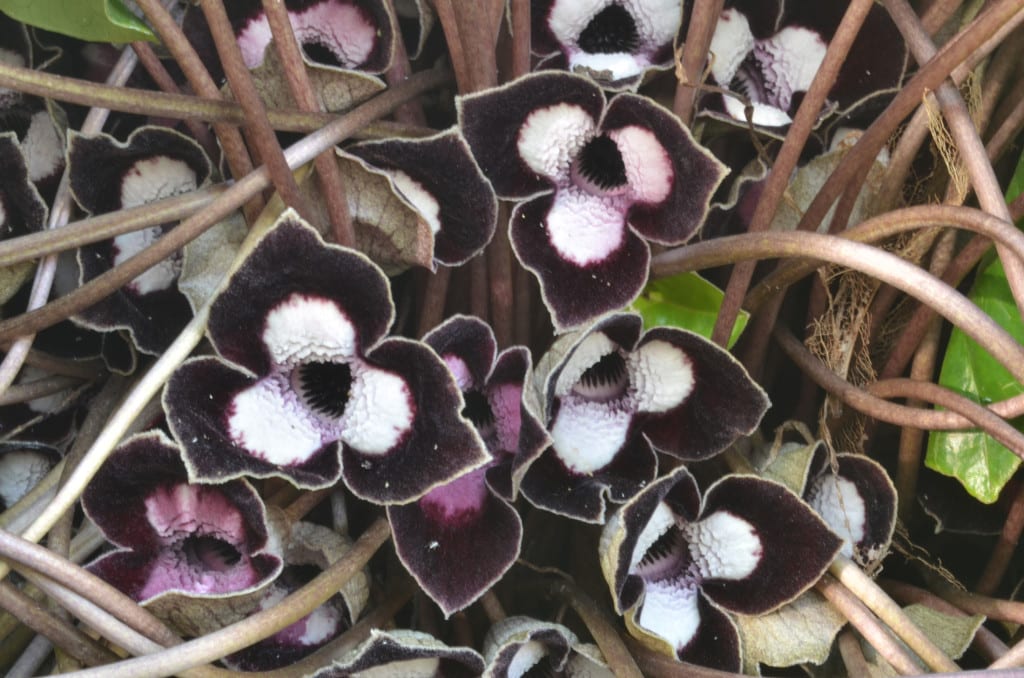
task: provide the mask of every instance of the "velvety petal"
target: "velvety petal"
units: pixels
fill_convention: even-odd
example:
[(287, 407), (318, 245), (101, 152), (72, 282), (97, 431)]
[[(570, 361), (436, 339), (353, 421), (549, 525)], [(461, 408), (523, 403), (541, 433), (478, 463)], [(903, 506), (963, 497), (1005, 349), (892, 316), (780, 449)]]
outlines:
[(651, 527), (655, 514), (664, 515), (665, 509), (687, 523), (697, 519), (701, 500), (696, 481), (684, 466), (676, 469), (646, 486), (613, 515), (602, 532), (599, 553), (603, 573), (610, 588), (616, 612), (620, 614), (632, 608), (642, 599), (645, 584), (639, 575), (632, 572), (652, 545), (672, 523)]
[(895, 529), (897, 502), (897, 494), (891, 479), (883, 467), (875, 461), (865, 456), (853, 454), (837, 454), (835, 460), (836, 468), (834, 473), (829, 463), (828, 452), (824, 445), (818, 445), (815, 450), (809, 482), (803, 496), (838, 535), (844, 538), (842, 553), (868, 567), (878, 563), (886, 554)]
[[(71, 189), (76, 200), (84, 209), (95, 215), (144, 204), (194, 190), (207, 182), (211, 171), (210, 163), (201, 147), (190, 139), (168, 128), (150, 126), (135, 130), (123, 144), (108, 135), (85, 136), (75, 133), (70, 136), (68, 162)], [(193, 315), (187, 301), (176, 286), (181, 256), (174, 254), (135, 278), (122, 289), (82, 312), (75, 319), (85, 326), (99, 331), (127, 329), (138, 349), (150, 354), (158, 354), (166, 348)], [(138, 253), (164, 235), (165, 227), (158, 225), (79, 248), (78, 257), (82, 283), (93, 279)]]
[(146, 433), (131, 438), (112, 453), (85, 490), (82, 501), (86, 515), (93, 520), (109, 540), (125, 549), (104, 556), (94, 564), (94, 571), (137, 600), (146, 601), (166, 593), (181, 592), (194, 596), (217, 596), (251, 590), (268, 581), (280, 571), (282, 559), (271, 550), (264, 506), (248, 482), (237, 480), (215, 486), (189, 485), (178, 448), (160, 433)]
[[(560, 624), (548, 623), (521, 616), (512, 616), (492, 624), (484, 640), (484, 653), (488, 665), (483, 678), (521, 678), (525, 676), (541, 674), (553, 675), (564, 671), (574, 647), (580, 642), (573, 632)], [(561, 675), (576, 675), (568, 672)]]
[(689, 131), (673, 113), (653, 103), (645, 97), (623, 94), (611, 99), (601, 128), (616, 140), (623, 153), (632, 194), (636, 201), (628, 213), (629, 224), (648, 240), (665, 244), (677, 244), (688, 240), (703, 223), (707, 215), (711, 197), (728, 172), (726, 167), (706, 149), (696, 143)]
[(312, 678), (345, 678), (355, 675), (371, 678), (383, 678), (387, 676), (401, 676), (405, 678), (472, 678), (480, 675), (485, 667), (482, 657), (471, 648), (449, 647), (427, 634), (409, 630), (384, 631), (373, 629), (369, 639), (347, 655), (333, 664), (312, 674)]
[(0, 236), (5, 238), (25, 235), (42, 229), (49, 212), (38, 191), (29, 179), (26, 161), (15, 134), (11, 132), (0, 133)]
[[(336, 482), (341, 472), (338, 455), (338, 444), (331, 439), (316, 448), (307, 450), (306, 461), (287, 465), (280, 465), (254, 455), (237, 441), (230, 430), (229, 419), (233, 414), (232, 404), (237, 395), (252, 388), (259, 380), (216, 358), (204, 357), (188, 361), (179, 367), (171, 377), (165, 390), (163, 400), (171, 430), (182, 445), (191, 478), (207, 481), (220, 481), (242, 476), (263, 477), (285, 477), (298, 486), (306, 488), (325, 487)], [(282, 415), (268, 411), (267, 416), (278, 422)]]
[(643, 337), (638, 350), (654, 342), (662, 342), (680, 349), (686, 356), (692, 371), (693, 390), (681, 404), (660, 414), (654, 414), (643, 424), (643, 431), (657, 449), (687, 460), (705, 459), (716, 454), (740, 436), (748, 434), (756, 428), (769, 404), (766, 394), (748, 375), (745, 370), (730, 354), (699, 335), (672, 328), (654, 328)]
[[(590, 249), (595, 257), (600, 253), (603, 257), (581, 265), (566, 257), (552, 242), (547, 223), (555, 203), (555, 196), (548, 195), (520, 205), (514, 210), (510, 225), (510, 236), (515, 253), (524, 266), (538, 278), (545, 303), (551, 314), (557, 332), (584, 324), (609, 311), (620, 309), (638, 296), (647, 280), (650, 252), (646, 243), (622, 225), (621, 230), (609, 227), (603, 240), (596, 237), (582, 240), (593, 245)], [(570, 229), (563, 229), (565, 246), (572, 242), (573, 235)], [(613, 248), (608, 243), (611, 237), (620, 237), (618, 247)]]
[(517, 511), (487, 488), (483, 468), (470, 472), (443, 486), (436, 488), (416, 502), (387, 508), (397, 555), (423, 589), (440, 607), (446, 617), (468, 606), (500, 580), (518, 557), (522, 538), (522, 524)]
[(286, 212), (277, 226), (266, 235), (231, 278), (228, 286), (214, 302), (211, 308), (208, 330), (215, 347), (224, 357), (261, 375), (268, 373), (274, 364), (354, 354), (368, 349), (386, 334), (394, 314), (388, 281), (376, 266), (357, 252), (325, 244), (316, 232), (302, 223), (294, 212)]
[(422, 341), (433, 349), (445, 362), (451, 371), (460, 390), (464, 391), (483, 388), (494, 364), (497, 351), (497, 343), (492, 330), (485, 322), (473, 316), (457, 315), (448, 319), (425, 335)]
[[(0, 14), (0, 62), (17, 67), (32, 67), (32, 47), (26, 25), (4, 14)], [(0, 110), (13, 107), (24, 99), (25, 95), (18, 91), (6, 88), (0, 88)]]
[(483, 173), (491, 182), (499, 198), (522, 199), (551, 189), (557, 177), (566, 177), (573, 158), (594, 133), (605, 103), (600, 88), (584, 78), (562, 73), (547, 72), (523, 77), (502, 87), (457, 99), (460, 127)]
[[(347, 433), (343, 435), (342, 465), (345, 482), (356, 496), (381, 504), (405, 503), (417, 499), (434, 487), (447, 483), (467, 471), (485, 464), (491, 458), (471, 423), (460, 415), (463, 403), (459, 390), (446, 366), (430, 348), (420, 343), (394, 337), (382, 342), (367, 355), (368, 362), (378, 369), (389, 371), (405, 383), (414, 419), (410, 428), (387, 450), (360, 449)], [(370, 414), (379, 403), (366, 402)]]
[[(375, 73), (384, 72), (390, 65), (394, 49), (395, 31), (394, 19), (388, 9), (389, 4), (375, 0), (287, 0), (285, 4), (293, 30), (306, 58), (312, 62)], [(271, 31), (259, 0), (235, 0), (226, 6), (247, 68), (254, 68), (262, 62), (264, 52), (271, 39)]]
[(589, 473), (571, 472), (550, 446), (526, 471), (520, 487), (523, 494), (534, 506), (584, 522), (601, 524), (606, 521), (607, 501), (619, 503), (626, 501), (653, 479), (657, 472), (657, 458), (643, 436), (631, 435), (606, 466)]
[(467, 144), (458, 131), (452, 130), (429, 138), (368, 142), (348, 147), (346, 151), (385, 171), (398, 191), (422, 216), (434, 234), (434, 259), (439, 263), (451, 266), (463, 263), (480, 252), (494, 235), (497, 217), (497, 202), (492, 188), (477, 166)]
[[(839, 550), (842, 542), (812, 510), (793, 493), (780, 484), (751, 476), (729, 476), (714, 484), (706, 493), (701, 513), (701, 521), (713, 520), (719, 523), (706, 532), (709, 539), (727, 539), (713, 532), (715, 527), (728, 527), (720, 535), (747, 533), (759, 543), (760, 548), (744, 549), (742, 555), (731, 553), (736, 547), (725, 542), (703, 542), (710, 564), (702, 584), (702, 590), (714, 602), (731, 611), (751, 615), (765, 613), (791, 600), (815, 583), (825, 571)], [(718, 558), (729, 558), (725, 568), (713, 564)], [(746, 567), (746, 558), (751, 559), (751, 567)], [(747, 574), (738, 578), (741, 570)]]

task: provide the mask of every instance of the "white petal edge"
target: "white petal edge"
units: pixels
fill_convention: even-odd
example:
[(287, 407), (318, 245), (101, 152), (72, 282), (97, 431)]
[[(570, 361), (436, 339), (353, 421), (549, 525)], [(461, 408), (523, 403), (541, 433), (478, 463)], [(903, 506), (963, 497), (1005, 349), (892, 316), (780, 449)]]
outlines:
[(614, 53), (590, 53), (583, 51), (573, 51), (568, 60), (569, 70), (576, 72), (580, 69), (587, 69), (596, 73), (607, 73), (611, 76), (604, 78), (609, 81), (617, 81), (638, 75), (645, 67), (650, 65), (650, 61), (642, 56), (624, 52)]
[(519, 131), (517, 145), (520, 156), (530, 169), (553, 181), (565, 182), (569, 176), (572, 162), (584, 146), (596, 134), (596, 123), (587, 111), (573, 104), (560, 103), (533, 111), (527, 117)]
[(430, 229), (432, 234), (436, 234), (441, 230), (440, 205), (436, 198), (420, 183), (401, 170), (389, 170), (388, 173), (396, 187), (399, 191), (420, 215)]
[(309, 362), (335, 362), (353, 357), (356, 351), (356, 333), (354, 325), (345, 313), (331, 300), (295, 293), (270, 310), (264, 324), (262, 339), (275, 365), (290, 367)]
[(626, 357), (631, 382), (636, 394), (638, 411), (657, 413), (665, 412), (683, 403), (694, 389), (694, 378), (692, 362), (682, 350), (665, 341), (655, 340), (644, 344)]
[(439, 657), (425, 657), (414, 659), (389, 662), (384, 665), (372, 667), (364, 670), (351, 673), (351, 678), (433, 678), (438, 675), (441, 664)]
[(553, 446), (558, 457), (573, 473), (590, 474), (607, 466), (624, 444), (634, 412), (613, 401), (606, 403), (594, 403), (572, 396), (562, 399), (561, 407), (550, 430)]
[(644, 558), (651, 547), (657, 540), (676, 524), (676, 516), (665, 502), (661, 500), (656, 507), (648, 521), (639, 535), (631, 557), (630, 571), (634, 570)]
[(622, 5), (628, 9), (636, 22), (638, 34), (642, 43), (641, 47), (651, 51), (671, 42), (675, 37), (680, 25), (683, 13), (681, 0), (623, 0)]
[(716, 26), (709, 49), (712, 56), (711, 63), (711, 75), (719, 85), (727, 87), (734, 77), (743, 61), (753, 48), (755, 40), (746, 17), (734, 7), (723, 11)]
[(404, 380), (391, 372), (363, 365), (353, 367), (353, 381), (350, 398), (341, 422), (343, 429), (340, 437), (344, 443), (359, 453), (367, 455), (382, 455), (390, 451), (411, 428), (415, 417), (414, 400)]
[[(54, 173), (64, 160), (64, 143), (49, 113), (43, 110), (32, 115), (29, 126), (24, 138), (20, 144), (26, 163), (29, 179), (34, 182), (44, 179)], [(2, 90), (0, 90), (0, 99), (2, 99)]]
[(12, 451), (0, 456), (0, 497), (5, 507), (10, 507), (37, 485), (50, 470), (51, 464), (44, 456), (31, 451)]
[(528, 641), (519, 647), (513, 657), (505, 673), (508, 678), (519, 678), (528, 671), (547, 655), (547, 651), (544, 645), (537, 641)]
[(156, 156), (136, 161), (122, 178), (120, 195), (122, 208), (134, 207), (165, 198), (196, 190), (197, 183), (196, 172), (184, 161), (164, 156)]
[(560, 398), (568, 395), (583, 374), (603, 357), (617, 350), (620, 347), (601, 331), (593, 331), (580, 341), (578, 345), (574, 348), (570, 358), (560, 372), (555, 388), (555, 395)]
[[(180, 257), (172, 256), (162, 260), (131, 281), (128, 286), (135, 294), (142, 295), (166, 290), (172, 287), (180, 274), (181, 264)], [(113, 265), (118, 265), (142, 251), (157, 241), (162, 235), (161, 227), (151, 227), (116, 236), (113, 240)]]
[(613, 4), (612, 0), (556, 0), (551, 7), (548, 19), (548, 26), (554, 36), (564, 45), (575, 45), (580, 34), (597, 14), (609, 5)]
[(689, 545), (691, 556), (698, 568), (702, 578), (731, 579), (744, 579), (754, 571), (763, 557), (763, 546), (753, 526), (748, 522), (726, 511), (721, 510), (683, 527), (683, 533)]

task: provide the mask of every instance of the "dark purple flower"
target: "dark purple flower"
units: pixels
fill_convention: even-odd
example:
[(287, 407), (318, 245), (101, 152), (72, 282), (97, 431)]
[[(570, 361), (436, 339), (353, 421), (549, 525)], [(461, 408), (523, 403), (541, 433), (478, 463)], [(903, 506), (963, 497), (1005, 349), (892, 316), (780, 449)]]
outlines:
[(541, 54), (560, 52), (561, 62), (550, 63), (592, 77), (605, 87), (636, 87), (648, 69), (668, 67), (672, 63), (673, 42), (682, 20), (683, 4), (680, 0), (532, 0), (531, 7), (533, 50)]
[(781, 484), (752, 476), (729, 476), (715, 483), (701, 496), (695, 480), (683, 466), (648, 486), (611, 518), (601, 538), (601, 564), (618, 613), (626, 615), (630, 632), (678, 659), (732, 671), (740, 670), (740, 637), (726, 611), (749, 615), (764, 614), (793, 599), (816, 582), (840, 549), (841, 541), (809, 507)]
[[(267, 529), (265, 507), (253, 488), (245, 480), (234, 480), (216, 485), (190, 484), (178, 447), (160, 433), (150, 433), (135, 436), (119, 446), (103, 465), (83, 494), (82, 502), (85, 512), (118, 549), (91, 562), (89, 569), (140, 603), (155, 604), (162, 598), (166, 610), (174, 610), (178, 628), (202, 627), (201, 614), (189, 620), (188, 601), (213, 605), (217, 599), (253, 593), (270, 582), (281, 571), (282, 561)], [(245, 610), (235, 610), (230, 613), (244, 616)]]
[[(144, 127), (133, 132), (123, 144), (104, 134), (88, 137), (72, 132), (68, 156), (71, 191), (79, 205), (91, 214), (98, 215), (140, 205), (196, 190), (209, 180), (211, 165), (202, 148), (192, 140), (168, 128)], [(193, 315), (187, 300), (176, 286), (182, 258), (175, 254), (146, 271), (117, 292), (79, 314), (75, 319), (89, 329), (104, 330), (126, 329), (141, 352), (157, 355), (169, 345)], [(110, 240), (82, 247), (77, 254), (83, 284), (133, 256), (162, 236), (171, 223), (122, 234)]]
[(656, 327), (643, 334), (640, 316), (620, 313), (604, 319), (585, 332), (563, 338), (540, 363), (550, 368), (543, 385), (544, 415), (553, 443), (525, 473), (521, 486), (523, 494), (536, 506), (586, 522), (604, 523), (607, 500), (623, 502), (655, 478), (657, 469), (655, 449), (686, 460), (706, 459), (718, 453), (738, 437), (754, 430), (768, 406), (767, 396), (728, 353), (702, 337), (684, 330)]
[(436, 354), (421, 343), (399, 338), (384, 339), (394, 315), (388, 283), (381, 271), (359, 253), (327, 244), (292, 211), (287, 211), (246, 260), (211, 306), (208, 335), (221, 357), (195, 358), (181, 366), (170, 380), (163, 398), (171, 429), (183, 446), (192, 477), (212, 481), (242, 476), (283, 477), (303, 488), (330, 486), (341, 476), (356, 496), (386, 504), (408, 502), (490, 460), (470, 422), (459, 416), (463, 401), (451, 375)]
[(598, 648), (591, 644), (583, 644), (571, 630), (560, 624), (538, 621), (528, 617), (516, 616), (507, 618), (495, 623), (488, 632), (484, 640), (484, 654), (488, 664), (483, 678), (526, 678), (533, 676), (580, 678), (613, 678), (614, 674), (606, 665)]
[(636, 298), (647, 279), (650, 254), (646, 240), (674, 245), (689, 239), (704, 220), (712, 193), (723, 177), (723, 166), (696, 143), (676, 116), (645, 98), (630, 94), (618, 94), (607, 105), (601, 89), (588, 79), (564, 73), (547, 72), (528, 76), (500, 88), (459, 99), (460, 126), (484, 174), (490, 179), (499, 197), (521, 201), (510, 218), (510, 237), (518, 259), (537, 277), (557, 331), (581, 325)]
[[(822, 63), (830, 41), (848, 5), (848, 0), (730, 0), (723, 11), (711, 43), (710, 73), (714, 82), (739, 94), (751, 104), (751, 122), (759, 127), (776, 128), (788, 125)], [(873, 6), (830, 91), (824, 115), (836, 109), (845, 112), (897, 87), (905, 71), (908, 55), (901, 36), (884, 8)], [(744, 101), (737, 97), (715, 94), (706, 97), (707, 112), (745, 124), (747, 118)]]
[[(512, 347), (497, 354), (496, 342), (490, 328), (480, 320), (466, 316), (453, 317), (424, 337), (424, 342), (439, 354), (455, 377), (466, 404), (462, 414), (474, 423), (490, 454), (490, 462), (430, 491), (416, 502), (387, 508), (397, 554), (426, 592), (447, 615), (468, 606), (502, 577), (519, 555), (523, 525), (511, 502), (517, 495), (520, 475), (549, 442), (542, 426), (523, 404), (523, 385), (531, 370), (530, 355), (524, 347)], [(452, 449), (445, 453), (460, 457), (464, 452)]]

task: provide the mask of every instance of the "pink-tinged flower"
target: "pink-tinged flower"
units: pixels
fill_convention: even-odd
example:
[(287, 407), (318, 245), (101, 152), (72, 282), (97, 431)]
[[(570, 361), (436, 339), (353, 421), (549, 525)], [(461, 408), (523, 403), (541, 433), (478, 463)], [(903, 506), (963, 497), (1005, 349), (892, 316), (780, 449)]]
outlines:
[(450, 647), (426, 633), (407, 630), (381, 631), (374, 628), (369, 639), (347, 655), (313, 674), (310, 678), (382, 678), (386, 677), (417, 678), (474, 678), (480, 676), (484, 668), (483, 658), (473, 649), (465, 647)]
[(546, 55), (558, 52), (559, 58), (546, 59), (541, 65), (558, 67), (592, 77), (604, 87), (635, 88), (647, 71), (653, 68), (667, 68), (672, 64), (673, 44), (682, 19), (683, 3), (679, 0), (532, 0), (531, 8), (533, 48), (536, 53)]
[(226, 289), (213, 301), (207, 330), (220, 357), (199, 357), (186, 362), (172, 375), (163, 397), (171, 429), (184, 448), (191, 476), (211, 482), (242, 476), (283, 477), (303, 488), (331, 486), (340, 477), (361, 498), (384, 504), (409, 502), (491, 459), (469, 421), (459, 415), (463, 402), (453, 378), (438, 356), (422, 343), (398, 338), (384, 339), (394, 315), (388, 282), (380, 270), (359, 253), (326, 243), (292, 211), (286, 211), (231, 279)]
[[(211, 164), (201, 147), (190, 139), (168, 128), (150, 126), (135, 130), (123, 144), (104, 134), (88, 137), (72, 132), (68, 154), (70, 186), (77, 203), (90, 214), (97, 215), (137, 206), (195, 190), (208, 182)], [(141, 352), (156, 355), (165, 350), (193, 315), (187, 299), (176, 287), (181, 265), (181, 254), (175, 254), (148, 270), (119, 290), (79, 314), (75, 321), (91, 329), (103, 331), (126, 329)], [(173, 224), (166, 224), (119, 235), (110, 240), (82, 247), (78, 252), (81, 282), (87, 282), (135, 255), (161, 237)]]
[[(389, 68), (393, 57), (395, 34), (395, 21), (388, 8), (389, 3), (378, 0), (284, 0), (292, 28), (305, 56), (315, 63), (347, 69), (356, 69), (371, 73), (381, 73)], [(246, 66), (251, 69), (260, 65), (264, 58), (264, 53), (272, 38), (271, 30), (260, 0), (232, 0), (226, 6)]]
[(781, 484), (752, 476), (729, 476), (715, 483), (701, 496), (695, 480), (683, 466), (648, 486), (619, 510), (605, 527), (601, 541), (601, 563), (617, 612), (624, 615), (631, 633), (677, 659), (731, 671), (740, 670), (740, 636), (726, 611), (748, 615), (764, 614), (794, 599), (818, 580), (840, 549), (841, 541), (801, 499)]
[[(265, 507), (253, 488), (245, 480), (234, 480), (216, 485), (191, 484), (178, 447), (162, 434), (153, 432), (134, 436), (118, 448), (103, 465), (83, 494), (82, 502), (85, 512), (118, 549), (93, 561), (87, 568), (140, 603), (156, 605), (161, 598), (166, 608), (175, 610), (179, 627), (188, 627), (188, 599), (210, 605), (218, 599), (253, 593), (270, 582), (281, 571), (282, 561), (267, 530)], [(245, 609), (233, 611), (244, 616)]]
[[(776, 128), (788, 125), (822, 63), (829, 44), (849, 3), (845, 0), (730, 0), (723, 11), (711, 43), (710, 71), (713, 82), (742, 96), (752, 105), (751, 122), (759, 127)], [(830, 91), (824, 115), (836, 110), (843, 114), (898, 86), (906, 69), (907, 52), (901, 35), (884, 9), (875, 5), (870, 11)], [(746, 103), (738, 97), (713, 94), (705, 98), (706, 112), (724, 119), (747, 123)]]
[[(500, 580), (519, 555), (522, 537), (522, 522), (511, 502), (517, 494), (520, 475), (549, 442), (543, 428), (523, 403), (523, 385), (531, 370), (530, 353), (523, 347), (512, 347), (497, 354), (496, 342), (489, 326), (475, 318), (457, 315), (426, 335), (423, 341), (439, 354), (454, 375), (466, 403), (462, 414), (473, 422), (491, 457), (487, 465), (471, 471), (442, 486), (436, 487), (416, 502), (387, 508), (397, 554), (425, 591), (447, 615), (465, 608)], [(461, 457), (462, 451), (451, 449), (445, 453)]]
[(587, 522), (605, 523), (606, 501), (624, 502), (655, 478), (657, 470), (656, 450), (687, 460), (703, 460), (718, 453), (740, 436), (753, 432), (769, 404), (766, 395), (733, 357), (703, 337), (683, 330), (659, 327), (643, 333), (640, 316), (620, 313), (604, 319), (585, 332), (564, 337), (539, 364), (549, 367), (542, 393), (545, 422), (553, 443), (527, 470), (520, 487), (528, 500), (541, 508)]
[(650, 253), (646, 240), (664, 244), (679, 244), (690, 238), (703, 222), (712, 193), (723, 178), (724, 168), (713, 156), (694, 142), (688, 131), (671, 112), (633, 94), (618, 94), (607, 103), (600, 88), (588, 79), (564, 73), (547, 72), (528, 76), (500, 88), (460, 98), (458, 105), (461, 128), (480, 166), (501, 198), (520, 201), (510, 219), (510, 237), (517, 257), (540, 281), (542, 292), (558, 331), (580, 326), (610, 310), (619, 309), (637, 297), (647, 279)]

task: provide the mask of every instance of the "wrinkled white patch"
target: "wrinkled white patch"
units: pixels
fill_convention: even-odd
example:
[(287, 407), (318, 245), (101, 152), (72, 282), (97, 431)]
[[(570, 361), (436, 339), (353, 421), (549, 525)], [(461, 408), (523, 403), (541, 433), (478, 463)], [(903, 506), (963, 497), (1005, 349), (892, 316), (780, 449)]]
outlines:
[(400, 192), (412, 205), (426, 223), (434, 235), (441, 231), (440, 205), (434, 196), (420, 183), (401, 170), (389, 170), (389, 174), (395, 185)]
[(341, 615), (337, 609), (329, 605), (321, 605), (305, 618), (305, 631), (299, 639), (306, 646), (318, 644), (332, 637), (336, 632), (341, 621)]
[(442, 358), (451, 373), (454, 377), (459, 390), (464, 392), (470, 389), (473, 385), (473, 378), (467, 365), (460, 357), (454, 354), (445, 354)]
[(627, 179), (633, 198), (638, 201), (653, 204), (662, 203), (669, 195), (673, 186), (674, 170), (668, 154), (651, 130), (636, 126), (629, 126), (611, 131), (607, 134), (617, 145), (623, 161)]
[(677, 649), (685, 647), (695, 636), (701, 620), (698, 605), (698, 591), (696, 583), (688, 580), (680, 581), (669, 579), (646, 583), (643, 601), (636, 619), (638, 625), (649, 632), (663, 639)]
[(622, 0), (621, 4), (630, 12), (636, 23), (641, 49), (655, 50), (659, 47), (672, 41), (675, 37), (680, 25), (682, 17), (682, 0)]
[(613, 4), (612, 0), (562, 0), (554, 2), (549, 14), (548, 25), (553, 35), (564, 45), (575, 44), (579, 35), (587, 26), (593, 18), (597, 14), (607, 6)]
[(284, 375), (274, 374), (259, 381), (233, 398), (227, 414), (227, 429), (232, 440), (251, 454), (272, 464), (287, 466), (303, 463), (325, 444), (337, 439), (339, 431), (337, 425), (320, 418), (307, 408)]
[[(131, 281), (127, 286), (131, 290), (136, 294), (143, 295), (168, 289), (174, 284), (180, 274), (181, 264), (180, 257), (173, 256), (162, 260)], [(161, 227), (151, 227), (116, 236), (113, 240), (113, 265), (118, 265), (131, 258), (157, 241), (162, 235)]]
[(604, 356), (619, 350), (619, 346), (601, 331), (595, 331), (588, 334), (575, 348), (570, 358), (560, 372), (555, 388), (555, 396), (561, 398), (569, 394), (575, 385), (586, 371)]
[(596, 123), (586, 111), (579, 106), (563, 103), (535, 110), (527, 117), (519, 131), (517, 149), (522, 159), (533, 171), (556, 182), (563, 182), (569, 177), (572, 161), (596, 132)]
[(570, 395), (562, 400), (560, 409), (550, 429), (553, 446), (558, 457), (573, 473), (590, 474), (603, 468), (609, 464), (625, 443), (634, 412), (615, 401), (605, 403), (591, 402)]
[(763, 554), (763, 546), (753, 526), (746, 521), (726, 511), (719, 510), (697, 522), (682, 527), (684, 536), (689, 544), (691, 556), (702, 578), (742, 579), (750, 575), (757, 567)]
[(807, 492), (808, 502), (833, 530), (845, 540), (840, 553), (852, 559), (854, 546), (864, 539), (866, 532), (867, 511), (865, 503), (855, 484), (847, 479), (824, 474), (815, 480)]
[(121, 203), (123, 208), (133, 207), (195, 190), (197, 186), (196, 173), (183, 161), (164, 156), (157, 156), (136, 161), (123, 177), (121, 185)]
[(38, 181), (52, 175), (64, 161), (64, 144), (48, 112), (44, 110), (32, 115), (29, 126), (23, 140), (19, 143), (25, 159), (29, 179), (34, 182)]
[(590, 53), (583, 51), (574, 51), (568, 59), (569, 70), (574, 71), (585, 69), (598, 74), (602, 74), (602, 79), (609, 81), (617, 81), (638, 75), (645, 67), (650, 65), (650, 61), (642, 56), (624, 52), (614, 53)]
[(508, 678), (519, 678), (528, 671), (548, 654), (544, 645), (537, 641), (530, 641), (523, 644), (518, 648), (511, 661), (505, 673)]
[(631, 557), (630, 572), (633, 572), (644, 558), (653, 544), (672, 527), (676, 524), (676, 516), (666, 503), (663, 501), (658, 503), (647, 523), (639, 535)]
[[(0, 63), (17, 67), (23, 67), (27, 65), (24, 57), (16, 51), (0, 48)], [(0, 87), (0, 108), (9, 106), (21, 98), (23, 94), (5, 87)]]
[(13, 451), (0, 456), (0, 498), (5, 506), (9, 508), (33, 488), (49, 471), (51, 466), (49, 461), (41, 455), (31, 451)]
[(693, 366), (690, 360), (682, 350), (665, 341), (649, 341), (627, 356), (628, 369), (637, 400), (636, 406), (638, 411), (660, 413), (681, 405), (693, 390), (694, 386)]
[[(752, 124), (770, 127), (784, 126), (791, 123), (792, 119), (787, 112), (768, 104), (752, 102), (751, 119)], [(743, 121), (747, 120), (745, 104), (732, 96), (724, 95), (723, 99), (726, 112), (735, 119)]]
[[(62, 390), (52, 394), (33, 399), (27, 403), (30, 410), (36, 413), (41, 413), (48, 414), (58, 411), (64, 403), (67, 398), (69, 390)], [(27, 384), (33, 381), (51, 376), (49, 372), (26, 364), (20, 371), (17, 380), (19, 384)]]
[[(289, 19), (298, 42), (302, 45), (316, 44), (330, 51), (344, 68), (353, 68), (364, 62), (373, 50), (377, 35), (377, 28), (362, 11), (351, 3), (340, 0), (324, 0), (301, 12), (288, 12)], [(248, 23), (238, 34), (237, 39), (246, 67), (252, 69), (262, 64), (265, 50), (273, 37), (264, 13), (260, 13), (258, 17)]]
[(270, 310), (265, 321), (262, 338), (274, 365), (293, 367), (308, 362), (337, 362), (341, 359), (354, 357), (356, 350), (356, 331), (348, 316), (331, 300), (294, 293)]
[(721, 86), (728, 86), (742, 63), (753, 48), (755, 41), (747, 19), (744, 14), (733, 7), (722, 11), (709, 48), (711, 55), (711, 75)]
[(613, 198), (590, 195), (574, 186), (558, 191), (544, 222), (549, 240), (561, 258), (581, 267), (601, 262), (620, 247), (624, 238), (625, 220), (622, 202)]
[(434, 678), (440, 674), (440, 657), (426, 657), (422, 658), (390, 662), (384, 665), (372, 667), (361, 671), (351, 673), (351, 678)]
[(771, 37), (755, 45), (754, 52), (763, 70), (767, 87), (775, 92), (779, 100), (779, 108), (788, 109), (794, 93), (798, 91), (807, 91), (825, 56), (827, 46), (816, 32), (802, 27), (786, 27)]
[(340, 437), (345, 444), (366, 455), (381, 455), (391, 450), (411, 428), (415, 415), (414, 400), (404, 380), (391, 372), (366, 366), (354, 366), (351, 395), (341, 422), (343, 429)]
[(169, 541), (175, 541), (191, 534), (213, 535), (233, 545), (241, 544), (245, 539), (245, 525), (239, 509), (214, 487), (178, 483), (172, 486), (160, 486), (144, 499), (146, 518), (158, 536)]

